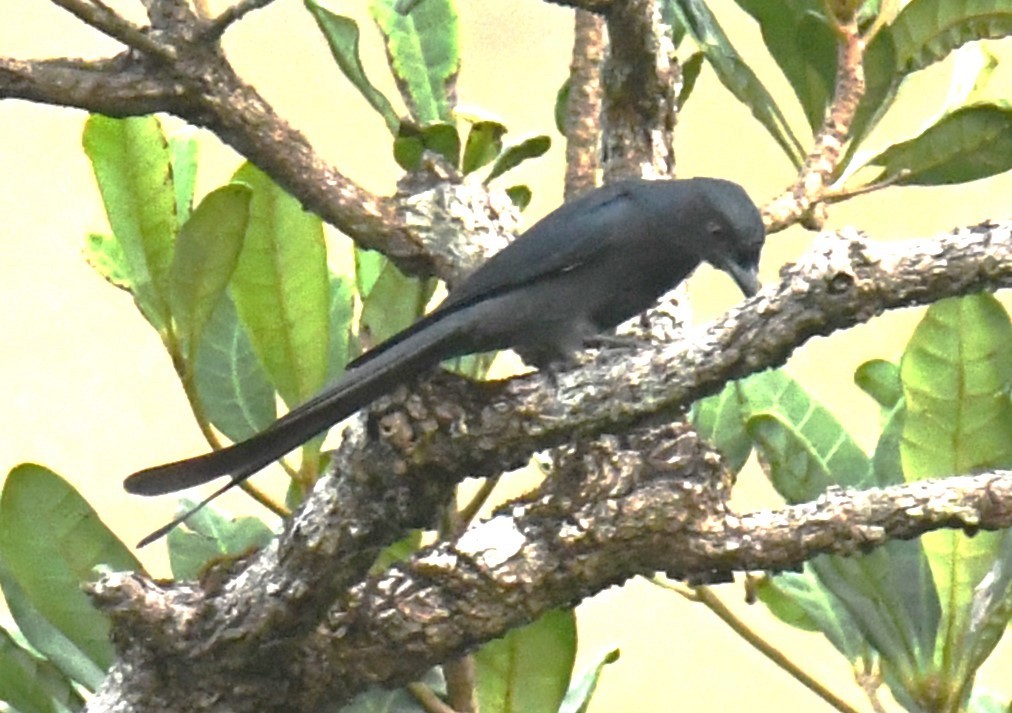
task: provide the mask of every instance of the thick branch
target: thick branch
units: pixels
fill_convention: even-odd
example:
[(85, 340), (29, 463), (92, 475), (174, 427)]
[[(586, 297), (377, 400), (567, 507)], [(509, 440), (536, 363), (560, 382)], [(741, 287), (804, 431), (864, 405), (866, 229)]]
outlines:
[(602, 80), (605, 91), (603, 109), (602, 161), (606, 183), (630, 177), (674, 177), (674, 129), (677, 112), (677, 90), (680, 74), (668, 28), (661, 21), (659, 5), (655, 0), (627, 0), (612, 5), (605, 14), (609, 41), (609, 54), (602, 70)]
[[(725, 507), (730, 483), (721, 476), (719, 461), (688, 429), (665, 427), (604, 439), (572, 449), (540, 492), (502, 509), (496, 516), (451, 543), (442, 543), (418, 554), (408, 563), (356, 587), (300, 649), (279, 658), (273, 646), (272, 665), (260, 671), (256, 655), (242, 658), (249, 687), (235, 687), (237, 672), (197, 646), (205, 679), (194, 677), (193, 654), (144, 661), (141, 672), (154, 667), (167, 690), (159, 695), (167, 709), (206, 710), (198, 703), (215, 691), (234, 691), (226, 701), (230, 710), (315, 710), (322, 700), (341, 703), (373, 681), (393, 685), (414, 679), (432, 665), (454, 657), (556, 607), (570, 604), (635, 575), (663, 571), (671, 576), (698, 581), (724, 580), (736, 571), (793, 569), (817, 553), (856, 554), (897, 538), (909, 538), (939, 527), (998, 529), (1012, 525), (1012, 473), (1004, 472), (931, 481), (860, 492), (831, 491), (813, 503), (738, 516)], [(144, 611), (174, 611), (177, 605), (172, 593), (161, 594), (133, 575), (119, 575), (101, 584), (95, 593), (121, 618), (143, 600)], [(239, 639), (247, 632), (239, 627), (231, 635)], [(125, 611), (124, 597), (134, 600)]]
[(604, 22), (598, 15), (577, 9), (574, 19), (574, 43), (571, 62), (565, 122), (566, 138), (566, 170), (564, 194), (568, 201), (594, 188), (597, 184), (597, 174), (600, 164), (602, 92), (601, 87), (601, 67), (607, 42), (604, 35)]
[[(606, 456), (617, 486), (630, 478), (642, 482), (627, 491), (617, 487), (605, 497), (584, 503), (546, 499), (512, 506), (452, 543), (443, 543), (419, 553), (411, 562), (357, 587), (342, 610), (329, 616), (327, 628), (312, 644), (314, 660), (323, 657), (336, 664), (329, 673), (344, 678), (342, 688), (378, 669), (387, 672), (386, 682), (405, 681), (430, 666), (561, 606), (569, 605), (635, 575), (662, 571), (673, 577), (699, 581), (729, 579), (734, 572), (792, 570), (818, 554), (856, 555), (895, 539), (909, 539), (938, 528), (995, 529), (1012, 527), (1012, 471), (958, 477), (862, 491), (832, 491), (814, 502), (773, 511), (760, 511), (739, 515), (726, 510), (720, 486), (713, 488), (714, 469), (699, 465), (704, 459), (690, 458), (688, 469), (664, 460), (665, 474), (623, 473), (621, 451)], [(583, 455), (596, 460), (605, 456), (601, 452)]]
[(0, 58), (0, 98), (18, 98), (38, 103), (85, 108), (96, 112), (114, 116), (152, 113), (165, 110), (186, 92), (184, 85), (151, 78), (143, 68), (123, 54), (116, 58), (96, 61), (61, 59), (26, 61)]
[(402, 452), (400, 457), (388, 462), (389, 453), (377, 450), (367, 461), (381, 472), (394, 468), (426, 481), (489, 474), (521, 465), (532, 452), (596, 434), (621, 432), (642, 423), (669, 419), (697, 399), (715, 392), (727, 381), (783, 364), (793, 351), (810, 339), (864, 322), (886, 310), (932, 302), (946, 297), (1012, 286), (1012, 222), (972, 229), (935, 239), (884, 244), (866, 241), (855, 233), (823, 235), (799, 264), (783, 267), (779, 285), (767, 288), (709, 326), (671, 344), (629, 352), (606, 351), (580, 369), (555, 376), (555, 389), (547, 389), (545, 377), (537, 376), (474, 386), (460, 380), (436, 379), (421, 384), (405, 402), (403, 397), (373, 411), (376, 423), (397, 436), (386, 441)]

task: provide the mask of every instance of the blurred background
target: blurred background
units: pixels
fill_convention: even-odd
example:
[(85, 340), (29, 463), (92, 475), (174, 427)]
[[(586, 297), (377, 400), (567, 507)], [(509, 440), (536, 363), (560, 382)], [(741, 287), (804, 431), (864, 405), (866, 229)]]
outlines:
[[(175, 498), (140, 499), (123, 493), (121, 479), (135, 469), (207, 450), (158, 337), (139, 315), (127, 293), (112, 288), (83, 259), (81, 250), (86, 233), (108, 229), (89, 163), (80, 148), (84, 112), (3, 100), (0, 109), (0, 477), (20, 462), (38, 462), (70, 479), (125, 542), (134, 542), (173, 514)], [(639, 580), (597, 595), (579, 606), (580, 668), (614, 647), (621, 648), (621, 659), (606, 669), (591, 711), (829, 710), (828, 706), (741, 641), (705, 609)], [(401, 172), (390, 154), (388, 130), (334, 66), (327, 45), (300, 1), (279, 0), (228, 30), (224, 45), (238, 72), (253, 85), (340, 170), (373, 192), (390, 194)], [(545, 157), (525, 163), (513, 177), (530, 185), (535, 197), (522, 218), (527, 226), (561, 202), (564, 144), (552, 121), (556, 93), (569, 71), (573, 11), (535, 0), (460, 0), (462, 67), (458, 84), (459, 101), (498, 115), (510, 129), (507, 139), (535, 133), (551, 134), (554, 146)], [(678, 125), (677, 156), (679, 176), (719, 176), (742, 183), (760, 205), (793, 180), (792, 166), (742, 105), (732, 98), (705, 67)], [(829, 228), (854, 225), (878, 241), (922, 237), (1012, 213), (1012, 173), (952, 188), (891, 188), (832, 207)], [(867, 358), (897, 358), (921, 312), (903, 309), (831, 338), (813, 340), (791, 358), (788, 368), (870, 451), (879, 432), (877, 405), (853, 386), (853, 370)], [(97, 58), (118, 52), (118, 46), (51, 4), (36, 1), (0, 0), (0, 55), (21, 59), (63, 56)], [(741, 584), (720, 586), (719, 594), (756, 629), (860, 710), (870, 710), (846, 663), (822, 637), (781, 626), (760, 606), (747, 606)], [(800, 136), (807, 124), (753, 25), (731, 0), (710, 3), (738, 47), (781, 102)], [(889, 116), (874, 135), (876, 147), (896, 141), (901, 124), (930, 116), (946, 95), (946, 65), (951, 58), (917, 76), (905, 89), (897, 116)], [(397, 94), (385, 64), (380, 36), (370, 23), (365, 1), (333, 0), (327, 7), (360, 20), (363, 60), (372, 81), (391, 98)], [(695, 319), (706, 322), (740, 298), (728, 279), (705, 267), (690, 282)], [(205, 131), (197, 131), (202, 144), (197, 198), (227, 180), (242, 159)], [(780, 267), (808, 248), (815, 235), (795, 228), (771, 237), (762, 264), (763, 279), (774, 282)], [(779, 501), (753, 462), (742, 474), (734, 499), (741, 510), (777, 506)], [(981, 675), (1007, 691), (1012, 654), (1008, 640)], [(139, 555), (154, 576), (169, 576), (161, 542)], [(996, 44), (991, 49), (1006, 59), (992, 82), (1012, 88), (1012, 53)], [(236, 512), (265, 513), (239, 494), (220, 503)], [(140, 3), (109, 3), (138, 22), (145, 20)], [(169, 131), (184, 129), (181, 121), (166, 119)]]

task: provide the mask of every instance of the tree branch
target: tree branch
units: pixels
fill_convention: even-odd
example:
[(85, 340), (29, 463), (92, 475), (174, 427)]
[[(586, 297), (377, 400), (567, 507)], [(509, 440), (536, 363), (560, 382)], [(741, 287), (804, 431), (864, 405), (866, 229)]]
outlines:
[[(158, 671), (157, 708), (145, 699), (145, 710), (210, 710), (200, 702), (211, 692), (231, 691), (226, 703), (229, 710), (314, 710), (325, 700), (336, 706), (373, 681), (395, 686), (416, 678), (433, 665), (461, 654), (556, 607), (568, 605), (636, 575), (659, 571), (692, 581), (725, 581), (736, 571), (794, 569), (818, 553), (853, 555), (897, 538), (910, 538), (936, 528), (996, 529), (1012, 526), (1012, 471), (927, 481), (859, 492), (832, 490), (813, 503), (739, 515), (726, 508), (731, 483), (721, 472), (719, 458), (683, 426), (650, 429), (575, 446), (560, 461), (560, 469), (537, 493), (501, 509), (493, 518), (455, 540), (425, 549), (409, 561), (357, 586), (294, 651), (279, 642), (239, 659), (245, 667), (237, 672), (233, 659), (207, 655), (203, 647), (177, 643), (187, 654), (120, 662), (131, 671)], [(118, 627), (146, 612), (173, 612), (185, 621), (197, 612), (179, 609), (172, 590), (160, 594), (135, 574), (112, 575), (93, 589), (98, 602), (111, 609)], [(238, 641), (250, 631), (242, 624), (228, 637)], [(126, 676), (117, 680), (136, 693), (139, 683)], [(137, 649), (143, 630), (133, 630), (128, 638)], [(187, 676), (186, 685), (167, 685), (179, 676)], [(165, 625), (156, 619), (146, 625)]]
[(602, 162), (606, 183), (630, 177), (674, 177), (674, 129), (678, 109), (677, 90), (680, 74), (668, 28), (662, 23), (658, 3), (654, 0), (627, 0), (612, 5), (605, 15), (609, 41), (609, 51), (602, 70), (604, 92), (602, 122)]
[(768, 233), (781, 230), (800, 220), (808, 227), (820, 229), (825, 221), (825, 215), (812, 213), (833, 181), (839, 168), (839, 163), (859, 104), (865, 92), (864, 55), (867, 43), (860, 31), (855, 17), (837, 18), (837, 73), (834, 94), (827, 109), (823, 124), (793, 186), (763, 208), (762, 212)]
[(600, 166), (602, 96), (601, 87), (601, 68), (607, 43), (604, 34), (604, 22), (598, 15), (582, 10), (577, 10), (574, 17), (574, 43), (568, 83), (568, 99), (566, 103), (565, 129), (567, 142), (566, 149), (566, 172), (564, 193), (566, 200), (570, 200), (594, 188), (597, 184), (597, 173)]
[(0, 99), (15, 98), (82, 109), (118, 117), (166, 112), (208, 129), (262, 169), (306, 206), (366, 248), (382, 251), (408, 274), (436, 275), (451, 282), (481, 261), (489, 250), (505, 244), (516, 224), (515, 210), (505, 192), (456, 183), (454, 177), (433, 172), (411, 176), (402, 185), (402, 193), (392, 199), (371, 194), (317, 156), (305, 137), (283, 120), (261, 96), (235, 73), (216, 40), (224, 25), (263, 3), (255, 0), (241, 4), (214, 20), (203, 19), (177, 0), (146, 0), (151, 28), (137, 28), (101, 4), (79, 0), (53, 0), (86, 23), (128, 45), (132, 50), (98, 62), (69, 59), (26, 61), (0, 57)]
[[(1010, 475), (1006, 473), (859, 493), (830, 492), (821, 501), (773, 513), (731, 514), (725, 506), (729, 483), (721, 479), (716, 456), (679, 427), (634, 431), (637, 426), (663, 420), (730, 379), (780, 363), (807, 338), (855, 324), (884, 310), (1012, 284), (1012, 223), (979, 228), (932, 240), (878, 246), (854, 236), (826, 236), (799, 265), (783, 269), (781, 281), (697, 335), (618, 360), (610, 352), (578, 370), (558, 376), (558, 392), (547, 389), (541, 375), (481, 386), (443, 375), (426, 381), (410, 396), (398, 393), (374, 408), (369, 429), (356, 429), (333, 459), (339, 477), (323, 480), (275, 543), (249, 561), (212, 574), (200, 588), (182, 584), (162, 590), (138, 576), (116, 575), (93, 588), (97, 603), (111, 613), (122, 658), (117, 682), (143, 688), (136, 675), (171, 682), (188, 674), (187, 684), (156, 692), (172, 709), (203, 710), (196, 702), (212, 691), (237, 690), (230, 710), (310, 710), (314, 697), (348, 695), (370, 681), (398, 683), (550, 608), (565, 605), (634, 574), (661, 569), (676, 577), (707, 580), (741, 570), (791, 568), (818, 552), (849, 553), (938, 527), (1002, 527), (1008, 524)], [(498, 472), (523, 463), (534, 450), (575, 441), (584, 444), (564, 458), (542, 491), (450, 545), (441, 544), (389, 576), (356, 586), (350, 598), (341, 594), (364, 576), (377, 548), (400, 537), (405, 528), (423, 524), (465, 476)], [(516, 545), (495, 565), (503, 537)], [(621, 443), (612, 438), (586, 443), (603, 432), (624, 433)], [(201, 659), (201, 678), (193, 681), (194, 657)], [(332, 637), (317, 628), (325, 615)], [(254, 673), (257, 683), (233, 687)]]
[(217, 40), (230, 26), (251, 12), (261, 9), (271, 4), (275, 0), (241, 0), (229, 7), (213, 20), (204, 35), (205, 39), (211, 41)]
[(125, 20), (103, 3), (97, 0), (50, 0), (56, 5), (69, 12), (86, 24), (134, 49), (168, 61), (175, 59), (175, 55), (168, 46), (157, 42), (144, 33), (142, 29)]

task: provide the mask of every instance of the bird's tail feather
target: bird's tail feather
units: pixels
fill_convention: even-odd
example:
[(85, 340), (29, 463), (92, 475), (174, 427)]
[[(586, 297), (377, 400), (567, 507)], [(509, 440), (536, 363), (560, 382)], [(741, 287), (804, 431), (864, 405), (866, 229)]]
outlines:
[(466, 331), (458, 328), (459, 322), (452, 313), (439, 319), (425, 318), (407, 334), (398, 335), (394, 344), (380, 344), (374, 356), (356, 363), (328, 388), (290, 412), (263, 431), (247, 440), (207, 454), (138, 471), (125, 479), (124, 486), (128, 492), (144, 495), (161, 495), (203, 483), (226, 474), (232, 474), (231, 481), (221, 492), (238, 483), (321, 432), (365, 406), (400, 383), (421, 373), (442, 361), (468, 352)]

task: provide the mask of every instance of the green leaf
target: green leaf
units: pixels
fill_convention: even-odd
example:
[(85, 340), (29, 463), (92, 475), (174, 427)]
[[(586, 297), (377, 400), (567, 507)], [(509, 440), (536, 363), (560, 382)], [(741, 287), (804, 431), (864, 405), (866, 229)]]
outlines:
[(328, 381), (335, 378), (344, 372), (345, 366), (352, 358), (351, 349), (351, 341), (355, 302), (355, 290), (351, 280), (331, 274), (330, 279), (330, 353), (328, 357)]
[(329, 339), (329, 275), (322, 224), (318, 217), (303, 210), (300, 203), (248, 162), (235, 173), (235, 181), (248, 185), (253, 192), (245, 241), (231, 282), (230, 291), (241, 320), (248, 330), (255, 351), (271, 380), (286, 403), (293, 406), (312, 396), (325, 381), (328, 365)]
[(670, 8), (679, 21), (689, 32), (724, 86), (741, 102), (746, 105), (759, 122), (764, 126), (795, 166), (800, 166), (804, 156), (804, 151), (772, 97), (750, 67), (737, 53), (704, 0), (671, 0)]
[(402, 134), (396, 137), (393, 144), (393, 153), (395, 161), (406, 171), (415, 171), (421, 166), (421, 159), (425, 149), (424, 142), (419, 134), (406, 135)]
[(565, 696), (569, 683), (576, 650), (576, 625), (574, 612), (558, 610), (547, 613), (534, 623), (511, 631), (502, 638), (487, 643), (475, 653), (476, 679), (479, 708), (483, 713), (556, 713)]
[[(403, 275), (392, 263), (383, 258), (382, 265), (372, 283), (370, 289), (364, 293), (359, 323), (359, 338), (365, 347), (363, 351), (385, 340), (404, 329), (422, 316), (436, 284), (434, 280), (420, 280)], [(363, 264), (363, 272), (372, 272), (376, 267), (370, 263), (376, 259), (365, 251), (356, 250), (356, 265)]]
[(1012, 105), (978, 104), (960, 108), (947, 115), (913, 139), (892, 145), (869, 162), (884, 169), (875, 181), (892, 180), (903, 185), (943, 185), (967, 182), (999, 174), (1012, 169)]
[(682, 78), (682, 85), (677, 98), (677, 106), (680, 110), (685, 105), (694, 87), (702, 68), (703, 62), (706, 56), (701, 52), (696, 52), (681, 64)]
[[(822, 494), (828, 487), (835, 486), (862, 488), (871, 485), (871, 465), (866, 455), (855, 443), (831, 414), (813, 401), (808, 400), (807, 408), (801, 418), (794, 418), (778, 411), (757, 413), (748, 419), (746, 428), (768, 468), (770, 480), (779, 494), (792, 504), (810, 501)], [(808, 398), (802, 391), (793, 389), (790, 398), (798, 400)]]
[[(909, 628), (914, 633), (912, 640), (917, 641), (920, 660), (926, 661), (937, 635), (941, 617), (941, 608), (930, 565), (920, 539), (906, 541), (894, 539), (885, 545), (895, 593), (902, 603), (902, 609), (909, 614)], [(901, 462), (900, 447), (906, 408), (902, 393), (892, 408), (882, 409), (885, 416), (883, 428), (872, 461), (875, 484), (880, 487), (901, 484), (905, 481)], [(871, 369), (883, 372), (877, 375), (885, 377), (884, 381), (899, 380), (899, 368), (894, 364), (884, 362)]]
[(738, 473), (744, 466), (752, 450), (752, 441), (744, 426), (745, 418), (739, 399), (737, 385), (733, 382), (728, 384), (717, 394), (700, 400), (693, 406), (692, 417), (693, 425), (701, 437), (719, 451), (732, 472)]
[(955, 49), (968, 42), (989, 38), (996, 39), (1012, 34), (1012, 8), (1006, 0), (913, 0), (906, 4), (890, 26), (890, 31), (895, 39), (897, 70), (904, 74), (921, 69), (942, 59)]
[(765, 577), (758, 583), (755, 590), (759, 600), (763, 602), (777, 618), (794, 627), (810, 631), (819, 631), (852, 663), (860, 661), (865, 655), (867, 648), (854, 621), (841, 601), (821, 583), (808, 563), (802, 573), (788, 572)]
[(970, 608), (972, 615), (965, 645), (967, 670), (976, 671), (991, 654), (1012, 621), (1012, 536), (1007, 529), (1002, 534), (1001, 556), (997, 558), (991, 569), (974, 590)]
[(843, 165), (850, 163), (857, 148), (892, 104), (903, 80), (912, 72), (926, 67), (966, 43), (975, 39), (1003, 37), (1012, 33), (1012, 11), (1005, 0), (916, 0), (906, 4), (892, 24), (884, 27), (869, 45), (865, 58), (866, 90), (851, 128), (851, 141)]
[(901, 365), (901, 374), (908, 411), (903, 436), (903, 469), (910, 480), (971, 472), (979, 468), (1012, 466), (1012, 409), (1006, 391), (1012, 380), (1012, 330), (1007, 313), (993, 295), (983, 293), (939, 301), (929, 308), (907, 346)]
[(490, 163), (502, 150), (502, 138), (507, 130), (504, 124), (497, 121), (486, 120), (473, 123), (470, 128), (465, 144), (462, 165), (462, 172), (466, 175)]
[(393, 564), (407, 559), (421, 547), (424, 532), (420, 529), (412, 529), (405, 537), (383, 549), (370, 569), (369, 574), (374, 576), (383, 572)]
[(538, 135), (527, 138), (506, 147), (499, 155), (493, 164), (489, 174), (484, 181), (486, 184), (497, 177), (517, 166), (526, 160), (538, 157), (547, 152), (551, 145), (550, 137), (543, 135)]
[(9, 609), (28, 645), (42, 654), (66, 676), (90, 691), (96, 691), (105, 677), (105, 669), (92, 660), (89, 655), (68, 638), (39, 611), (11, 573), (0, 560), (0, 586)]
[(398, 164), (407, 171), (417, 170), (420, 166), (423, 152), (427, 150), (439, 154), (456, 168), (460, 161), (460, 138), (454, 125), (438, 121), (419, 128), (411, 122), (402, 122), (399, 128), (393, 145), (394, 157)]
[(414, 118), (421, 124), (437, 121), (452, 122), (452, 109), (456, 102), (455, 83), (459, 68), (458, 19), (452, 0), (427, 0), (419, 5), (406, 17), (395, 10), (396, 0), (372, 0), (369, 10), (386, 39), (387, 53), (400, 91)]
[[(980, 469), (1012, 466), (1012, 408), (1006, 391), (1012, 380), (1012, 325), (1003, 307), (992, 295), (983, 293), (940, 301), (930, 306), (907, 346), (901, 365), (906, 411), (900, 447), (904, 476), (911, 480), (973, 472)], [(927, 533), (920, 539), (927, 553), (942, 606), (944, 636), (939, 639), (937, 653), (941, 658), (939, 689), (958, 699), (968, 682), (966, 638), (972, 627), (971, 605), (974, 590), (1002, 556), (1003, 533), (981, 532), (971, 538), (960, 532), (948, 530)]]
[(171, 166), (176, 208), (177, 226), (183, 225), (190, 217), (196, 181), (198, 146), (197, 141), (192, 130), (188, 130), (185, 134), (174, 136), (169, 141), (171, 156)]
[(836, 65), (836, 37), (825, 16), (825, 4), (819, 0), (737, 0), (739, 5), (758, 22), (766, 47), (788, 80), (802, 106), (810, 127), (814, 130), (821, 126), (827, 106), (834, 88)]
[[(168, 536), (169, 559), (174, 578), (178, 580), (197, 580), (208, 564), (214, 561), (238, 557), (265, 546), (270, 542), (274, 535), (270, 527), (258, 519), (251, 517), (228, 518), (210, 505), (199, 510), (186, 520), (184, 526), (173, 529)], [(181, 498), (178, 513), (182, 514), (195, 506), (197, 502), (188, 498)]]
[(111, 228), (122, 250), (129, 273), (129, 283), (142, 312), (155, 328), (164, 333), (168, 323), (169, 276), (173, 255), (176, 226), (176, 198), (172, 178), (170, 149), (157, 118), (151, 116), (116, 119), (94, 114), (86, 122), (82, 144), (92, 164)]
[(890, 409), (896, 406), (902, 397), (902, 387), (898, 365), (882, 359), (873, 359), (861, 364), (855, 372), (854, 380), (857, 386), (870, 396), (884, 409)]
[(84, 251), (85, 258), (90, 265), (100, 273), (102, 277), (115, 286), (135, 293), (135, 285), (122, 246), (115, 236), (96, 233), (90, 233), (87, 238)]
[(204, 331), (204, 336), (198, 347), (194, 368), (194, 382), (205, 417), (220, 431), (234, 442), (242, 441), (263, 430), (277, 419), (276, 395), (267, 375), (257, 358), (246, 330), (240, 322), (232, 299), (226, 294), (218, 303)]
[[(865, 638), (884, 658), (883, 665), (894, 669), (901, 680), (911, 680), (922, 666), (931, 659), (938, 611), (933, 589), (917, 543), (890, 543), (867, 554), (847, 558), (820, 556), (810, 563), (820, 582), (839, 600)], [(831, 486), (863, 488), (877, 484), (869, 459), (850, 438), (833, 416), (808, 396), (796, 383), (773, 372), (742, 381), (740, 387), (752, 412), (746, 426), (770, 472), (771, 479), (778, 492), (791, 503), (812, 500)], [(919, 621), (912, 612), (925, 614)]]
[(238, 261), (248, 223), (251, 190), (241, 184), (231, 184), (220, 188), (207, 195), (180, 230), (171, 273), (171, 306), (178, 333), (187, 347), (187, 360), (192, 364), (203, 332), (212, 314), (225, 291)]
[(883, 428), (872, 461), (876, 484), (880, 486), (897, 485), (905, 482), (900, 452), (900, 445), (906, 411), (905, 402), (900, 401), (894, 408), (886, 412)]
[(505, 190), (511, 201), (519, 210), (523, 211), (529, 204), (532, 198), (532, 191), (527, 185), (516, 185)]
[(313, 16), (329, 45), (333, 56), (340, 69), (367, 101), (383, 118), (391, 134), (396, 135), (400, 122), (396, 112), (387, 97), (373, 86), (366, 76), (359, 54), (359, 29), (354, 20), (333, 13), (319, 5), (313, 0), (305, 0), (305, 6)]
[(382, 253), (375, 251), (356, 249), (354, 253), (355, 283), (356, 290), (360, 298), (364, 301), (368, 297), (383, 271), (389, 263), (387, 259)]
[(883, 667), (895, 673), (898, 680), (905, 682), (917, 681), (920, 673), (930, 668), (940, 614), (938, 599), (920, 545), (915, 542), (891, 542), (866, 554), (849, 557), (821, 555), (810, 562), (820, 582), (839, 599), (864, 639), (881, 655)]
[(24, 464), (13, 469), (7, 477), (0, 500), (0, 559), (3, 563), (3, 590), (18, 627), (33, 646), (66, 672), (93, 690), (115, 658), (109, 638), (109, 624), (105, 616), (93, 608), (88, 597), (80, 588), (82, 582), (93, 579), (95, 567), (104, 566), (117, 570), (140, 571), (142, 566), (98, 518), (95, 512), (68, 483), (54, 473), (38, 465)]
[(21, 713), (57, 713), (67, 710), (80, 710), (83, 706), (83, 701), (73, 688), (71, 682), (51, 663), (34, 655), (20, 646), (7, 631), (0, 627), (0, 704), (6, 703)]
[(559, 709), (559, 713), (585, 713), (596, 690), (598, 683), (603, 672), (604, 667), (618, 660), (620, 656), (620, 650), (615, 648), (598, 657), (597, 662), (580, 675), (576, 679), (570, 686)]
[(855, 383), (881, 406), (883, 418), (883, 428), (872, 459), (874, 482), (879, 486), (897, 485), (905, 482), (900, 455), (900, 442), (906, 410), (898, 365), (881, 359), (873, 359), (862, 364), (855, 372)]
[(556, 96), (553, 115), (557, 131), (565, 137), (567, 134), (566, 119), (568, 112), (568, 105), (571, 88), (571, 79), (567, 76), (558, 90)]
[(426, 125), (420, 130), (425, 149), (439, 154), (455, 167), (460, 165), (460, 139), (456, 127), (452, 124), (439, 122)]

